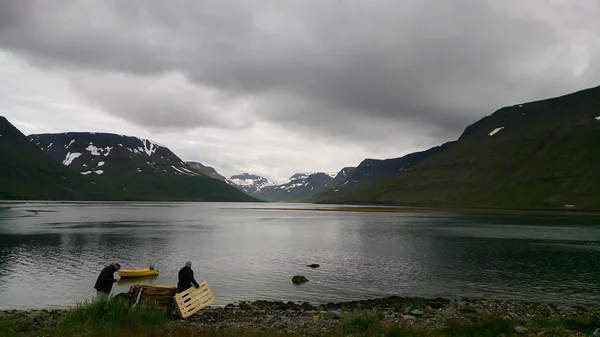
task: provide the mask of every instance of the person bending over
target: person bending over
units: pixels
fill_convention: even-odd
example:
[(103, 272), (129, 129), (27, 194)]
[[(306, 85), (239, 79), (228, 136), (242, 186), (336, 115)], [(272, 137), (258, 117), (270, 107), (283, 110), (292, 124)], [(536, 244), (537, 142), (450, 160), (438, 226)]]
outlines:
[(112, 289), (113, 283), (117, 283), (117, 279), (113, 277), (113, 274), (118, 271), (121, 267), (119, 263), (115, 263), (109, 265), (102, 269), (97, 279), (96, 283), (94, 287), (97, 291), (97, 296), (106, 296), (110, 294)]
[(191, 261), (187, 261), (184, 267), (179, 270), (178, 277), (178, 283), (177, 292), (180, 293), (188, 289), (193, 285), (197, 288), (199, 288), (199, 284), (195, 280), (193, 271), (191, 268)]

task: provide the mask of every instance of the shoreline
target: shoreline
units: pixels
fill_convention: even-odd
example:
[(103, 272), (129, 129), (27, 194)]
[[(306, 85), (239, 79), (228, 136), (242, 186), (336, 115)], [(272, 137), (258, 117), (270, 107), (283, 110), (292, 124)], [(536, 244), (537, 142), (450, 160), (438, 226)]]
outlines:
[(339, 206), (316, 208), (300, 207), (296, 208), (290, 207), (255, 207), (233, 208), (231, 209), (258, 210), (281, 211), (305, 211), (328, 212), (345, 212), (368, 213), (437, 213), (458, 214), (481, 215), (528, 215), (551, 216), (575, 216), (600, 217), (600, 211), (592, 210), (571, 210), (549, 209), (500, 209), (478, 208), (452, 208), (434, 207), (430, 208), (424, 207), (409, 207), (391, 206), (358, 205), (354, 206)]
[[(302, 211), (344, 212), (405, 213), (437, 213), (460, 214), (505, 215), (522, 215), (575, 216), (600, 217), (600, 209), (556, 208), (512, 208), (465, 206), (406, 206), (395, 204), (371, 203), (330, 203), (316, 202), (312, 203), (294, 202), (298, 205), (313, 205), (317, 207), (249, 207), (225, 207), (221, 209), (244, 210)], [(140, 203), (206, 203), (215, 204), (221, 202), (207, 201), (177, 200), (0, 200), (0, 205), (44, 204), (48, 205), (61, 204), (114, 204), (135, 202)], [(241, 205), (255, 203), (276, 205), (280, 203), (263, 201), (256, 202), (240, 201), (227, 202)], [(318, 207), (319, 205), (330, 207)]]
[[(261, 300), (236, 302), (221, 306), (210, 306), (185, 319), (177, 318), (171, 321), (175, 324), (200, 333), (221, 333), (236, 335), (240, 332), (252, 332), (261, 334), (286, 333), (299, 333), (304, 336), (320, 336), (338, 331), (350, 322), (375, 317), (381, 326), (391, 326), (428, 331), (435, 331), (446, 328), (455, 323), (470, 325), (482, 324), (489, 321), (499, 320), (518, 329), (530, 327), (540, 321), (551, 322), (575, 318), (600, 322), (600, 305), (563, 305), (543, 302), (470, 299), (451, 299), (390, 296), (356, 301), (336, 302), (315, 305), (308, 302), (289, 302)], [(17, 318), (42, 327), (52, 326), (68, 309), (14, 310), (0, 310), (0, 320)]]

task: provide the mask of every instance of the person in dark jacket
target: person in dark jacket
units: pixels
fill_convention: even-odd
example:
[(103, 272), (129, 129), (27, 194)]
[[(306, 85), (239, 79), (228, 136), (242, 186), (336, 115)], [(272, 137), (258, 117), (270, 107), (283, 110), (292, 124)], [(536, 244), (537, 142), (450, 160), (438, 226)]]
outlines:
[(193, 270), (191, 268), (191, 261), (187, 261), (184, 267), (179, 270), (178, 277), (178, 283), (177, 292), (180, 293), (188, 289), (193, 285), (197, 288), (199, 288), (199, 285), (194, 278)]
[(113, 277), (113, 274), (118, 271), (121, 267), (119, 263), (115, 263), (107, 266), (103, 268), (98, 277), (96, 283), (94, 287), (97, 291), (97, 295), (101, 296), (104, 295), (109, 295), (112, 289), (113, 283), (117, 283), (117, 279)]

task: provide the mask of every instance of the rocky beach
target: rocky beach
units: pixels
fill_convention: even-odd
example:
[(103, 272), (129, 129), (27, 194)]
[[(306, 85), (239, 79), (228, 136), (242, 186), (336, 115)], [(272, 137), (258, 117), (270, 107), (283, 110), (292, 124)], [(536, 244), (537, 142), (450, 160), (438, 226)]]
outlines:
[[(422, 333), (441, 331), (453, 326), (474, 326), (488, 322), (501, 321), (505, 329), (511, 330), (502, 335), (537, 336), (600, 336), (600, 332), (593, 333), (600, 325), (600, 306), (571, 306), (537, 303), (477, 300), (457, 300), (390, 297), (378, 299), (316, 305), (305, 303), (266, 301), (242, 302), (220, 307), (209, 307), (186, 319), (177, 318), (171, 322), (180, 329), (184, 327), (187, 332), (193, 335), (207, 336), (226, 335), (280, 335), (325, 336), (353, 335), (362, 329), (361, 324), (368, 325), (376, 322), (378, 327), (396, 327)], [(23, 327), (30, 326), (29, 330), (15, 335), (24, 336), (41, 336), (45, 334), (38, 332), (50, 327), (63, 316), (66, 310), (42, 310), (22, 311), (13, 310), (0, 312), (0, 322), (12, 322)], [(167, 335), (179, 335), (171, 332)]]
[(306, 303), (259, 301), (227, 305), (223, 308), (208, 308), (187, 319), (199, 329), (230, 331), (245, 331), (289, 333), (299, 333), (306, 336), (321, 336), (339, 331), (344, 323), (368, 315), (376, 315), (384, 326), (398, 326), (426, 330), (439, 330), (453, 324), (475, 324), (493, 320), (504, 320), (514, 323), (513, 331), (518, 334), (529, 332), (526, 326), (539, 320), (563, 320), (575, 317), (579, 319), (597, 322), (600, 320), (600, 306), (594, 307), (570, 306), (536, 303), (476, 300), (456, 300), (389, 297), (378, 299), (327, 304), (316, 306)]

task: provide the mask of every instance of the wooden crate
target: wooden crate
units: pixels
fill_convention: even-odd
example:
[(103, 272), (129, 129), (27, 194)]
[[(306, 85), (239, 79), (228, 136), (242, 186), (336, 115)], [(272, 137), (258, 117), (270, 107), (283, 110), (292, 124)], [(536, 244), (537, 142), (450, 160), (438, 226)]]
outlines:
[(186, 318), (211, 304), (215, 301), (214, 295), (207, 281), (201, 281), (199, 284), (199, 288), (192, 287), (180, 293), (175, 294), (174, 298), (176, 306), (182, 318)]
[(173, 297), (176, 291), (176, 286), (160, 286), (138, 285), (132, 286), (127, 294), (127, 298), (129, 298), (130, 304), (134, 306), (141, 302), (149, 302), (154, 303), (160, 306), (171, 308), (173, 304)]
[(143, 285), (141, 292), (140, 301), (154, 302), (162, 306), (168, 306), (172, 305), (173, 297), (176, 291), (176, 286), (153, 286)]

